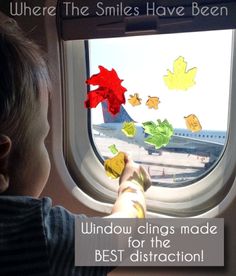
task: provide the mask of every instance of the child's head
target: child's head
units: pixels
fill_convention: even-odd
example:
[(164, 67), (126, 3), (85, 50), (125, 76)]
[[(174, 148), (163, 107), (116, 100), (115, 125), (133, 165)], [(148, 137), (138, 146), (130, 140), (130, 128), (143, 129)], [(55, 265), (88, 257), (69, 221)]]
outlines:
[(47, 118), (49, 77), (47, 67), (41, 55), (38, 47), (24, 36), (14, 21), (9, 19), (5, 19), (0, 17), (0, 193), (19, 195), (25, 195), (38, 196), (41, 192), (48, 178), (50, 167), (50, 163), (44, 141), (49, 130)]

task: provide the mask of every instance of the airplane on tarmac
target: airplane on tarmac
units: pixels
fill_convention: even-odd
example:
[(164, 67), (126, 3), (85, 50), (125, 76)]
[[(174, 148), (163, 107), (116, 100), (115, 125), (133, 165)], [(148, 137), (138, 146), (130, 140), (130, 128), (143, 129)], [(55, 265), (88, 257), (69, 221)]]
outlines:
[[(186, 129), (182, 129), (178, 128), (174, 129), (174, 134), (171, 139), (168, 145), (157, 150), (155, 147), (144, 142), (145, 138), (147, 137), (141, 124), (137, 123), (132, 119), (123, 106), (121, 106), (120, 112), (115, 116), (110, 114), (107, 109), (107, 104), (103, 102), (102, 104), (102, 108), (104, 123), (98, 124), (93, 124), (93, 129), (100, 135), (104, 135), (111, 138), (115, 138), (126, 142), (138, 145), (148, 151), (148, 154), (159, 153), (159, 154), (163, 151), (180, 152), (199, 155), (205, 155), (209, 156), (212, 162), (216, 160), (222, 152), (226, 139), (226, 132), (222, 131), (204, 130), (194, 133)], [(132, 138), (127, 137), (121, 130), (124, 122), (131, 122), (135, 122), (137, 132), (135, 136)]]

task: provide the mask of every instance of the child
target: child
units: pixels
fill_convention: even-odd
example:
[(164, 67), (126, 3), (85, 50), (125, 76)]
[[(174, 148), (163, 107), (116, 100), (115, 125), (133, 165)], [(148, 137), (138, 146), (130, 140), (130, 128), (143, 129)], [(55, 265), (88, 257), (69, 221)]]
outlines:
[[(39, 198), (48, 178), (50, 170), (50, 163), (48, 154), (44, 144), (45, 139), (49, 131), (49, 125), (47, 120), (48, 100), (48, 94), (50, 82), (46, 65), (37, 46), (24, 37), (14, 21), (1, 17), (0, 24), (0, 274), (5, 276), (12, 275), (22, 276), (45, 275), (67, 276), (74, 275), (105, 275), (110, 270), (105, 267), (74, 267), (74, 223), (75, 215), (60, 206), (52, 207), (50, 198)], [(117, 199), (112, 210), (111, 217), (144, 217), (146, 210), (144, 192), (150, 185), (149, 176), (143, 168), (136, 164), (126, 155), (126, 166), (120, 178), (120, 186)]]

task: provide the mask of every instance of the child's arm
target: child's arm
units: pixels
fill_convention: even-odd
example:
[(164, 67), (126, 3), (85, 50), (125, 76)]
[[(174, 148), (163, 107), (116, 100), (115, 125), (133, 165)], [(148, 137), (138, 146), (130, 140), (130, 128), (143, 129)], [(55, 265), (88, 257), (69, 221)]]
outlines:
[(118, 192), (118, 197), (113, 207), (111, 215), (108, 217), (125, 218), (144, 218), (146, 214), (146, 205), (144, 192), (151, 186), (151, 182), (148, 174), (145, 169), (141, 166), (137, 165), (130, 157), (126, 156), (126, 161), (125, 159), (126, 164), (125, 168), (119, 180), (120, 186)]

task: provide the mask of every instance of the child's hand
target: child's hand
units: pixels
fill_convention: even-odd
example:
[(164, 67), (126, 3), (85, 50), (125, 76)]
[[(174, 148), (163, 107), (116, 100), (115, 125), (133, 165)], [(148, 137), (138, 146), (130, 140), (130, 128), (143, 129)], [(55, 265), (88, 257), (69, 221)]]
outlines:
[(120, 185), (125, 182), (128, 181), (133, 182), (131, 181), (136, 182), (142, 186), (145, 192), (151, 185), (151, 182), (150, 177), (146, 170), (141, 166), (135, 163), (130, 156), (126, 155), (125, 156), (125, 167), (120, 177), (119, 182)]
[(151, 185), (151, 183), (149, 175), (143, 167), (135, 163), (130, 157), (125, 154), (125, 158), (124, 159), (125, 163), (125, 167), (120, 177), (119, 182), (120, 186), (118, 190), (118, 197), (112, 209), (112, 213), (110, 217), (123, 218), (127, 217), (128, 218), (144, 218), (146, 215), (146, 203), (144, 191), (146, 191)]

